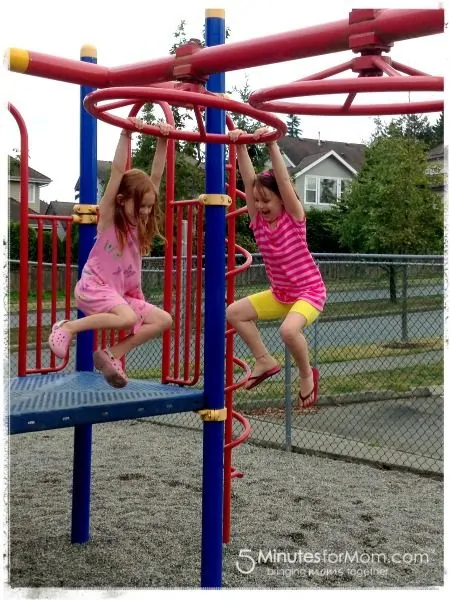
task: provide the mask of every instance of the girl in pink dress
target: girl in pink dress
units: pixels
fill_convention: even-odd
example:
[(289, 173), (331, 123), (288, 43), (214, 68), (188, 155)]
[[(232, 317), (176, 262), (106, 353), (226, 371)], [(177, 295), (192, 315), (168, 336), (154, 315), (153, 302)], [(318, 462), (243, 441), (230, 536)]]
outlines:
[[(126, 170), (130, 132), (122, 130), (112, 165), (110, 178), (98, 208), (97, 237), (75, 288), (75, 296), (78, 308), (87, 316), (73, 321), (63, 320), (54, 324), (49, 339), (49, 347), (57, 357), (64, 358), (68, 352), (73, 336), (82, 331), (108, 329), (131, 330), (127, 337), (110, 348), (93, 352), (94, 366), (103, 373), (106, 380), (113, 387), (124, 387), (128, 381), (120, 360), (130, 350), (158, 336), (165, 330), (171, 327), (172, 319), (169, 314), (146, 301), (141, 288), (141, 256), (149, 253), (153, 237), (160, 234), (158, 224), (160, 213), (158, 201), (158, 191), (166, 160), (167, 138), (158, 138), (150, 176), (139, 169)], [(161, 134), (168, 135), (171, 126), (160, 124)], [(143, 124), (139, 119), (130, 118), (131, 122), (141, 129)]]
[[(264, 345), (256, 325), (256, 320), (270, 320), (283, 319), (279, 333), (297, 364), (300, 376), (299, 405), (305, 409), (317, 402), (318, 372), (311, 369), (307, 342), (303, 333), (304, 328), (314, 322), (323, 309), (326, 298), (326, 289), (319, 270), (308, 249), (306, 237), (306, 218), (304, 208), (294, 189), (277, 143), (267, 144), (273, 169), (256, 175), (245, 145), (236, 145), (239, 168), (244, 184), (250, 225), (263, 258), (270, 289), (236, 301), (227, 307), (227, 320), (247, 344), (255, 359), (254, 369), (246, 385), (246, 389), (251, 389), (268, 378), (280, 372), (280, 366)], [(239, 129), (228, 132), (231, 142), (236, 141), (243, 132)], [(267, 132), (268, 128), (261, 128), (254, 133), (256, 138)]]

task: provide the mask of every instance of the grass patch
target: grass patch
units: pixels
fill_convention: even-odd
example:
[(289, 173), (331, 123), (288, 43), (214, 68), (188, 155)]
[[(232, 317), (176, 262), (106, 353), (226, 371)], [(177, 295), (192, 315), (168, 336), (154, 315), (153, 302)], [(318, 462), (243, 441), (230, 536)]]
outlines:
[[(375, 316), (389, 314), (402, 314), (402, 302), (400, 301), (395, 304), (387, 300), (375, 299), (373, 300), (351, 302), (334, 302), (326, 305), (323, 314), (320, 318), (323, 319), (329, 317), (338, 317), (342, 318), (346, 317), (367, 316)], [(433, 295), (433, 296), (407, 298), (407, 312), (443, 309), (443, 295)]]
[[(398, 356), (405, 356), (418, 354), (429, 351), (443, 349), (443, 338), (439, 337), (433, 337), (429, 338), (419, 338), (411, 339), (409, 345), (404, 345), (400, 344), (398, 347), (389, 343), (383, 344), (353, 344), (338, 346), (334, 346), (319, 348), (317, 352), (317, 361), (320, 369), (320, 364), (342, 362), (375, 358)], [(285, 356), (284, 352), (276, 352), (272, 355), (277, 359), (280, 364), (284, 366), (284, 362)], [(253, 364), (253, 358), (249, 355), (245, 357), (238, 356), (243, 360), (249, 364)], [(236, 365), (234, 373), (239, 374), (242, 370)], [(311, 351), (311, 361), (313, 360), (312, 349)]]
[[(19, 292), (9, 292), (9, 303), (13, 305), (19, 303)], [(41, 296), (43, 301), (50, 301), (54, 295), (51, 291), (44, 291)], [(36, 303), (37, 299), (37, 294), (34, 292), (30, 292), (28, 295), (28, 301), (31, 303)], [(66, 296), (65, 291), (57, 291), (56, 296), (57, 300), (64, 300)]]
[[(432, 364), (421, 365), (416, 369), (405, 367), (393, 369), (387, 369), (371, 372), (364, 371), (345, 375), (334, 375), (320, 378), (320, 394), (333, 396), (341, 394), (383, 391), (400, 392), (407, 392), (419, 387), (434, 387), (443, 385), (443, 361)], [(237, 390), (234, 395), (236, 406), (243, 407), (257, 403), (258, 405), (265, 404), (272, 406), (276, 404), (282, 405), (285, 397), (285, 385), (283, 379), (273, 380), (269, 379), (250, 392), (242, 389)], [(149, 379), (159, 381), (161, 377), (161, 368), (148, 368), (146, 369), (129, 369), (128, 374), (131, 378), (142, 379)], [(298, 391), (298, 383), (296, 379), (291, 386), (291, 398), (296, 398)], [(199, 381), (192, 389), (201, 389), (204, 385)]]
[[(398, 368), (390, 370), (382, 370), (371, 372), (354, 373), (346, 375), (334, 375), (320, 378), (320, 395), (336, 395), (350, 393), (357, 393), (382, 391), (401, 392), (407, 392), (418, 387), (435, 387), (443, 384), (443, 361), (433, 364), (421, 365), (415, 370), (410, 367)], [(274, 400), (279, 400), (280, 405), (285, 398), (284, 381), (269, 381), (258, 386), (255, 390), (250, 392), (239, 390), (235, 393), (236, 406), (243, 407), (256, 402), (272, 405)], [(291, 397), (296, 398), (298, 391), (298, 381), (292, 383), (291, 390)]]

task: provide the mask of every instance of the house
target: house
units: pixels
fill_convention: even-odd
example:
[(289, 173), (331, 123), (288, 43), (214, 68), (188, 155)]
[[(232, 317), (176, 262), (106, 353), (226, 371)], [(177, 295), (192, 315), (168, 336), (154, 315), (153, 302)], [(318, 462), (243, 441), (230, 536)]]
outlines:
[(441, 184), (436, 186), (432, 186), (434, 190), (440, 192), (443, 196), (447, 183), (447, 177), (448, 173), (447, 166), (447, 154), (448, 150), (443, 143), (429, 150), (427, 157), (427, 162), (433, 167), (432, 171), (436, 173), (436, 168), (437, 166), (437, 171), (443, 175), (443, 180)]
[(78, 203), (68, 202), (52, 201), (48, 206), (46, 213), (47, 215), (68, 216), (73, 215), (73, 209), (75, 204)]
[[(41, 213), (41, 209), (46, 207), (41, 205), (40, 192), (41, 188), (51, 183), (52, 180), (48, 177), (30, 167), (28, 169), (29, 184), (28, 199), (28, 207), (34, 212), (39, 214)], [(8, 197), (20, 204), (20, 159), (9, 156), (8, 159), (9, 168), (8, 187)]]
[[(111, 171), (112, 161), (108, 161), (98, 160), (97, 163), (97, 203), (100, 201), (104, 187), (108, 180)], [(80, 179), (78, 179), (75, 186), (75, 202), (79, 202), (80, 188)]]
[(322, 210), (328, 210), (333, 203), (341, 196), (349, 182), (354, 178), (364, 161), (365, 144), (360, 144), (285, 136), (278, 141), (279, 146), (288, 169), (293, 179), (296, 190), (303, 202), (306, 209), (313, 207)]

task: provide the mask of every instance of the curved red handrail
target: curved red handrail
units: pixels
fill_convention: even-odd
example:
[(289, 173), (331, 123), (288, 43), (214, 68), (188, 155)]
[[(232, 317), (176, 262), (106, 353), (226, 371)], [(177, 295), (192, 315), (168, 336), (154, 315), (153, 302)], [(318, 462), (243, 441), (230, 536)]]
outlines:
[[(188, 131), (175, 129), (168, 134), (168, 139), (173, 139), (200, 143), (214, 143), (229, 144), (228, 134), (211, 133), (207, 132), (200, 112), (206, 107), (215, 108), (241, 114), (262, 122), (275, 129), (264, 134), (257, 140), (250, 134), (244, 134), (239, 137), (236, 144), (263, 143), (275, 141), (287, 133), (287, 125), (273, 114), (255, 108), (247, 104), (215, 94), (206, 92), (202, 93), (185, 89), (174, 89), (162, 87), (124, 87), (122, 88), (107, 88), (94, 91), (85, 98), (84, 103), (85, 109), (99, 119), (118, 127), (154, 136), (162, 136), (161, 132), (156, 125), (144, 124), (142, 129), (138, 130), (133, 124), (123, 117), (109, 112), (111, 107), (124, 106), (123, 100), (128, 100), (130, 105), (148, 102), (168, 102), (174, 105), (179, 105), (194, 109), (199, 131)], [(100, 102), (113, 100), (115, 102), (101, 107)]]

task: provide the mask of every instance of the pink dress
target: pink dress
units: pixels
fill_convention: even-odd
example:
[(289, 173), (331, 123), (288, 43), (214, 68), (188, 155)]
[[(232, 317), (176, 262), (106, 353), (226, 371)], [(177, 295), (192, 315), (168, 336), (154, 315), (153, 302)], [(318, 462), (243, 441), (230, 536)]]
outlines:
[(96, 240), (83, 269), (81, 277), (76, 285), (74, 293), (78, 308), (86, 315), (110, 312), (117, 305), (128, 304), (140, 319), (133, 329), (133, 334), (140, 328), (146, 315), (153, 306), (146, 302), (141, 288), (141, 253), (136, 234), (136, 228), (132, 228), (122, 251), (116, 234), (116, 226), (112, 225), (97, 235)]

